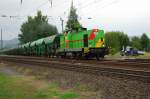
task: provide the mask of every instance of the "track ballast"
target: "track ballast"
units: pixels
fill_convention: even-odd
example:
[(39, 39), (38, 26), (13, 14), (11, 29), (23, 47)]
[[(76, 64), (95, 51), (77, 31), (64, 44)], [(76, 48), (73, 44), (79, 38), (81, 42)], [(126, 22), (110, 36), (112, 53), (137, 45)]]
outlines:
[(68, 70), (73, 71), (80, 72), (97, 75), (101, 75), (108, 76), (125, 78), (149, 82), (150, 82), (150, 62), (147, 58), (147, 60), (142, 59), (138, 60), (105, 60), (101, 61), (89, 60), (84, 60), (66, 59), (46, 58), (35, 57), (19, 56), (6, 56), (2, 55), (4, 56), (0, 56), (0, 60), (2, 61), (6, 61), (20, 63), (27, 64), (44, 66), (52, 68)]

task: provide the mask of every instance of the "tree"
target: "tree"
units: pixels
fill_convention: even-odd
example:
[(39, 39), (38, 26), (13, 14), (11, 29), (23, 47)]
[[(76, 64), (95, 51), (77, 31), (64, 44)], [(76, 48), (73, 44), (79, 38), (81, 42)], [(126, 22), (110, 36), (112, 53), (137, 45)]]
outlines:
[(109, 32), (105, 33), (105, 40), (106, 46), (111, 48), (111, 54), (114, 54), (122, 49), (122, 48), (127, 46), (128, 44), (129, 46), (129, 39), (128, 35), (124, 34), (123, 32), (117, 31), (111, 31), (113, 32)]
[(70, 10), (70, 13), (68, 17), (67, 26), (66, 24), (66, 29), (73, 30), (77, 30), (82, 27), (78, 20), (78, 16), (76, 12), (76, 10), (73, 5), (73, 2), (72, 2)]
[(120, 50), (124, 47), (125, 48), (129, 45), (130, 41), (128, 35), (123, 33), (124, 32), (120, 32), (119, 35), (120, 48)]
[(140, 44), (141, 40), (139, 37), (135, 36), (131, 38), (131, 45), (132, 47), (137, 49), (140, 50), (141, 50), (141, 42)]
[(38, 16), (33, 17), (29, 16), (27, 21), (23, 23), (20, 30), (21, 30), (22, 34), (19, 34), (19, 39), (21, 44), (24, 43), (25, 43), (39, 39), (45, 37), (53, 35), (58, 33), (56, 26), (54, 26), (50, 24), (48, 24), (48, 20), (47, 16), (43, 16), (40, 10), (39, 12), (38, 10), (37, 15)]
[(149, 38), (148, 37), (144, 32), (141, 37), (141, 44), (142, 50), (146, 50), (147, 49), (149, 44)]

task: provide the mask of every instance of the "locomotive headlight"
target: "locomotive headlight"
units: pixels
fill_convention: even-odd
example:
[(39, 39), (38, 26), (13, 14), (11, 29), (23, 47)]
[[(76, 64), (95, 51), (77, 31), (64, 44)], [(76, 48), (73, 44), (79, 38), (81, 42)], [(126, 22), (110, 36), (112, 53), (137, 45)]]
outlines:
[(105, 39), (101, 38), (101, 42), (105, 41), (103, 40)]
[(103, 47), (105, 47), (104, 43), (102, 46)]

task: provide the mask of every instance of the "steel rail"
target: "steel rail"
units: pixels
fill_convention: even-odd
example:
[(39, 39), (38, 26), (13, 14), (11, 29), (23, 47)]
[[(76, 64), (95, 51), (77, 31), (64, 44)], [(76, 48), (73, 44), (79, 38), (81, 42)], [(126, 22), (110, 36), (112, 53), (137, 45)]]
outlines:
[(133, 59), (123, 60), (119, 59), (121, 60), (109, 60), (107, 59), (99, 61), (93, 60), (84, 60), (70, 59), (54, 58), (37, 57), (21, 56), (0, 56), (1, 57), (9, 57), (13, 58), (17, 57), (18, 58), (29, 59), (33, 60), (31, 59), (42, 60), (50, 61), (54, 61), (58, 60), (56, 61), (68, 62), (72, 62), (85, 63), (93, 65), (98, 64), (106, 65), (109, 66), (109, 65), (114, 66), (119, 66), (125, 68), (123, 67), (136, 68), (147, 68), (145, 69), (149, 68), (150, 70), (150, 62), (147, 58), (146, 60), (144, 59), (139, 59), (141, 60), (137, 59), (139, 60)]
[(44, 66), (58, 69), (61, 69), (73, 71), (86, 73), (98, 75), (105, 75), (121, 77), (122, 79), (122, 77), (138, 80), (150, 82), (150, 71), (140, 70), (140, 69), (124, 68), (120, 68), (113, 66), (112, 67), (102, 66), (103, 65), (99, 66), (98, 64), (92, 64), (78, 63), (57, 61), (49, 61), (51, 60), (47, 61), (47, 60), (32, 59), (17, 57), (7, 57), (9, 56), (5, 57), (3, 56), (2, 58), (0, 55), (0, 60), (4, 61), (8, 61), (12, 62), (21, 63), (27, 64), (36, 65)]

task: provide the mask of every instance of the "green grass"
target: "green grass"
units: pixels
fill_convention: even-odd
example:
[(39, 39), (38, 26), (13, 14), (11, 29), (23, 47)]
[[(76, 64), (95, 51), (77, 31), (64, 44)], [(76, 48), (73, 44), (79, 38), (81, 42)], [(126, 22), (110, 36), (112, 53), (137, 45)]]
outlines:
[(122, 58), (122, 57), (119, 52), (113, 55), (110, 54), (106, 56), (107, 58), (111, 59), (115, 59)]
[(88, 86), (84, 84), (79, 83), (78, 82), (74, 88), (74, 90), (82, 92), (86, 92), (91, 90), (92, 89)]
[(49, 85), (48, 89), (44, 89), (37, 92), (36, 95), (36, 96), (41, 97), (47, 97), (49, 99), (54, 99), (52, 98), (61, 99), (76, 99), (80, 96), (74, 92), (70, 91), (61, 91), (63, 90), (59, 89), (59, 85), (54, 83), (53, 83)]
[(147, 52), (143, 55), (137, 56), (137, 58), (144, 58), (142, 59), (146, 58), (144, 59), (150, 59), (150, 51), (149, 53)]
[[(41, 86), (37, 86), (37, 88), (34, 86), (34, 83), (36, 83), (36, 81), (29, 81), (28, 82), (22, 77), (17, 77), (1, 74), (0, 75), (0, 99), (78, 99), (79, 97), (80, 96), (76, 93), (71, 91), (64, 91), (59, 88), (58, 84), (51, 84), (47, 86), (49, 87), (39, 89), (38, 87), (39, 87)], [(30, 83), (32, 82), (32, 84)]]
[(74, 92), (70, 91), (63, 92), (65, 91), (60, 90), (58, 84), (50, 84), (48, 89), (45, 89), (38, 91), (36, 95), (39, 97), (45, 97), (47, 99), (78, 99), (79, 97), (79, 95)]
[(38, 97), (40, 97), (46, 99), (55, 99), (53, 98), (58, 99), (78, 99), (79, 97), (76, 93), (72, 92), (61, 92), (57, 90), (49, 90), (43, 91), (45, 90), (41, 91), (38, 91), (36, 95)]
[(0, 74), (0, 99), (35, 99), (32, 97), (35, 97), (31, 94), (34, 94), (35, 91), (34, 88), (33, 88), (30, 86), (25, 86), (25, 84), (19, 81), (20, 80), (18, 77), (14, 77), (2, 74)]

